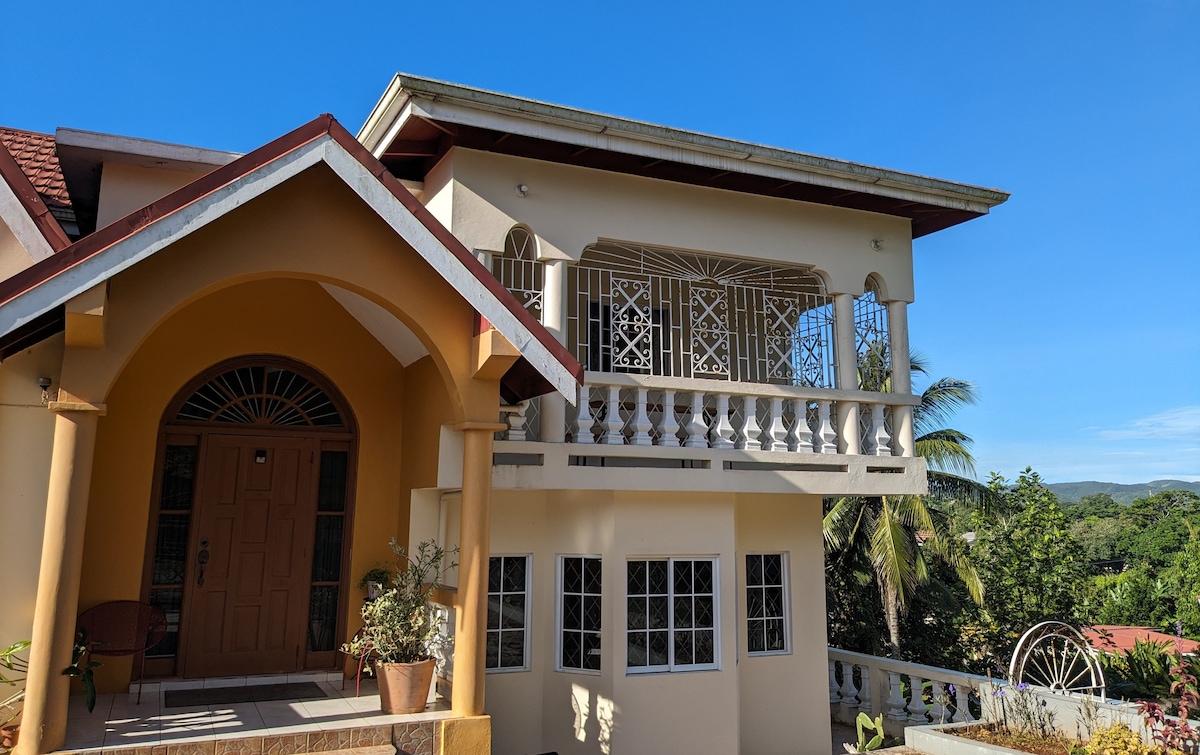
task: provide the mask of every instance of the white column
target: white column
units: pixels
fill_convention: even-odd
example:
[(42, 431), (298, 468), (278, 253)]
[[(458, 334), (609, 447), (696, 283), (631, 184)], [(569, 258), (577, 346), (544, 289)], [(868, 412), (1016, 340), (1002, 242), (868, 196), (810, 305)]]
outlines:
[(675, 390), (664, 390), (662, 401), (662, 415), (659, 429), (659, 437), (658, 444), (670, 447), (676, 447), (680, 445), (677, 433), (680, 427), (675, 415)]
[(818, 429), (816, 434), (815, 449), (817, 453), (828, 454), (836, 453), (838, 449), (837, 436), (831, 423), (831, 402), (820, 400), (817, 404), (818, 410)]
[[(836, 293), (834, 298), (835, 359), (837, 368), (837, 387), (843, 390), (855, 390), (859, 389), (858, 366), (858, 357), (855, 339), (854, 298), (850, 293)], [(837, 408), (837, 424), (838, 432), (837, 449), (838, 453), (860, 455), (858, 402), (839, 401)]]
[(944, 683), (935, 680), (931, 680), (931, 699), (932, 703), (929, 708), (929, 714), (931, 723), (945, 723), (947, 710)]
[(625, 424), (620, 415), (620, 388), (616, 385), (609, 385), (607, 389), (607, 399), (606, 403), (607, 411), (602, 427), (601, 441), (606, 444), (624, 444), (623, 428)]
[(736, 431), (729, 419), (729, 394), (725, 393), (717, 393), (716, 415), (713, 430), (713, 448), (730, 449), (734, 447), (733, 439)]
[(886, 716), (889, 720), (898, 721), (907, 721), (907, 714), (905, 707), (906, 702), (902, 694), (902, 682), (900, 673), (892, 671), (888, 671), (889, 683), (889, 696), (887, 700), (887, 711)]
[(857, 708), (859, 704), (857, 697), (858, 690), (853, 680), (853, 674), (854, 666), (851, 662), (841, 661), (842, 675), (842, 683), (840, 688), (841, 704), (848, 714), (848, 720), (853, 720), (855, 716), (853, 709)]
[(758, 398), (754, 396), (744, 396), (743, 401), (743, 417), (742, 424), (738, 431), (739, 436), (736, 445), (738, 449), (760, 450), (763, 446), (759, 438), (762, 432), (757, 419)]
[[(892, 376), (892, 393), (899, 395), (907, 395), (912, 393), (907, 314), (907, 303), (903, 301), (892, 301), (887, 303), (888, 309), (889, 344), (891, 354)], [(915, 455), (914, 432), (911, 406), (895, 406), (893, 410), (893, 419), (892, 438), (895, 449), (894, 455), (909, 457)]]
[[(542, 323), (561, 345), (567, 343), (566, 316), (567, 290), (566, 260), (547, 259), (543, 261)], [(565, 398), (559, 392), (552, 392), (540, 397), (540, 441), (559, 443), (564, 441), (567, 426)]]
[(770, 401), (770, 417), (764, 438), (762, 449), (769, 451), (788, 451), (787, 432), (784, 421), (784, 400), (780, 397), (772, 397)]
[(969, 704), (969, 690), (961, 685), (955, 685), (955, 712), (952, 719), (953, 722), (967, 722), (976, 720), (970, 711)]
[(923, 693), (924, 679), (910, 674), (910, 701), (908, 706), (909, 716), (909, 720), (920, 726), (928, 722), (927, 714), (929, 710), (923, 699)]
[(687, 438), (683, 445), (692, 448), (705, 448), (709, 446), (707, 438), (708, 428), (704, 418), (704, 393), (698, 390), (692, 392), (691, 415), (686, 425)]
[(574, 436), (574, 443), (581, 444), (592, 444), (596, 441), (592, 429), (595, 422), (590, 406), (590, 397), (591, 391), (590, 386), (585, 383), (579, 387), (579, 397), (577, 405), (577, 415)]
[(828, 667), (829, 701), (831, 705), (840, 703), (841, 700), (835, 674), (835, 661), (829, 659)]
[(639, 387), (634, 390), (635, 404), (631, 421), (631, 437), (630, 441), (631, 445), (646, 446), (653, 445), (652, 438), (650, 431), (653, 427), (647, 412), (648, 396), (648, 390), (644, 387)]

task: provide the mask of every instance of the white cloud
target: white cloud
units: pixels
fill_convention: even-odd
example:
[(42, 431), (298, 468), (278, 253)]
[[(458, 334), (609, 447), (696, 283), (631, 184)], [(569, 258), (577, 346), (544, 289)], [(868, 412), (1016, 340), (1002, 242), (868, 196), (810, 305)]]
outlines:
[(1137, 440), (1200, 439), (1200, 406), (1189, 406), (1172, 409), (1136, 420), (1125, 427), (1099, 431), (1096, 436), (1103, 441)]

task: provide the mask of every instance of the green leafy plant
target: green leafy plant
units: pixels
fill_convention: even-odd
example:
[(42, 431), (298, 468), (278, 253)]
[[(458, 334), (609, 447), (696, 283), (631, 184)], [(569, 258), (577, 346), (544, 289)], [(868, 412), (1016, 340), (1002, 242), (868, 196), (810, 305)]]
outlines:
[[(27, 659), (23, 657), (24, 652), (32, 645), (29, 641), (21, 641), (11, 645), (0, 653), (0, 684), (15, 687), (24, 681), (27, 670)], [(0, 702), (0, 727), (7, 727), (19, 716), (24, 695), (24, 688), (18, 690)]]
[(1172, 659), (1166, 642), (1145, 641), (1136, 638), (1134, 648), (1120, 653), (1105, 653), (1100, 656), (1101, 664), (1114, 692), (1126, 699), (1162, 699), (1170, 696)]
[(1154, 750), (1146, 745), (1138, 734), (1134, 732), (1126, 725), (1119, 723), (1114, 723), (1097, 732), (1087, 744), (1085, 748), (1087, 755), (1153, 755)]
[[(876, 750), (882, 747), (884, 740), (883, 715), (881, 714), (873, 720), (865, 713), (859, 712), (856, 721), (858, 740), (856, 745), (845, 744), (844, 746), (848, 753), (862, 753)], [(868, 741), (865, 729), (876, 733)]]
[(93, 660), (91, 654), (91, 640), (86, 630), (81, 627), (77, 629), (71, 664), (61, 672), (65, 675), (79, 678), (83, 686), (86, 706), (89, 713), (94, 710), (97, 694), (94, 677), (94, 671), (103, 665), (100, 662)]
[(378, 663), (412, 663), (430, 658), (439, 630), (433, 608), (429, 604), (429, 595), (439, 586), (447, 571), (457, 566), (457, 562), (448, 562), (447, 557), (457, 553), (457, 549), (449, 553), (432, 541), (424, 541), (417, 546), (416, 553), (411, 556), (393, 540), (389, 543), (397, 560), (397, 568), (391, 573), (389, 586), (372, 602), (364, 604), (362, 611), (363, 628), (353, 639), (342, 646), (342, 651), (356, 658), (365, 658)]
[(385, 587), (389, 586), (392, 582), (394, 574), (394, 569), (384, 564), (376, 564), (364, 574), (357, 584), (358, 589), (366, 589), (372, 583), (378, 584)]

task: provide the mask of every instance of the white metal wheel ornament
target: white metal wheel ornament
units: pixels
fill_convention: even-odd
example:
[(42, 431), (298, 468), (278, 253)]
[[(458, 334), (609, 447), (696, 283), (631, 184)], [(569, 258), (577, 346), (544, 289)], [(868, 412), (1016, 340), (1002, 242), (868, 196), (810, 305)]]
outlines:
[(1015, 647), (1009, 669), (1009, 684), (1026, 684), (1043, 687), (1058, 693), (1078, 693), (1094, 695), (1104, 698), (1106, 691), (1103, 672), (1094, 652), (1084, 635), (1074, 627), (1060, 621), (1046, 621), (1035, 625), (1024, 634)]

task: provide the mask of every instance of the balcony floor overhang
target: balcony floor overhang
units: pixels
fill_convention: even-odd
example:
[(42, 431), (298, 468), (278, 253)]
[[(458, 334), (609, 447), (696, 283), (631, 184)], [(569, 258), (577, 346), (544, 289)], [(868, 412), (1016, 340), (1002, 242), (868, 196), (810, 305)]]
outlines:
[(494, 451), (493, 489), (554, 489), (801, 494), (831, 496), (923, 495), (928, 492), (925, 460), (919, 457), (900, 457), (833, 454), (799, 454), (794, 452), (651, 446), (551, 443), (528, 441), (496, 441)]

